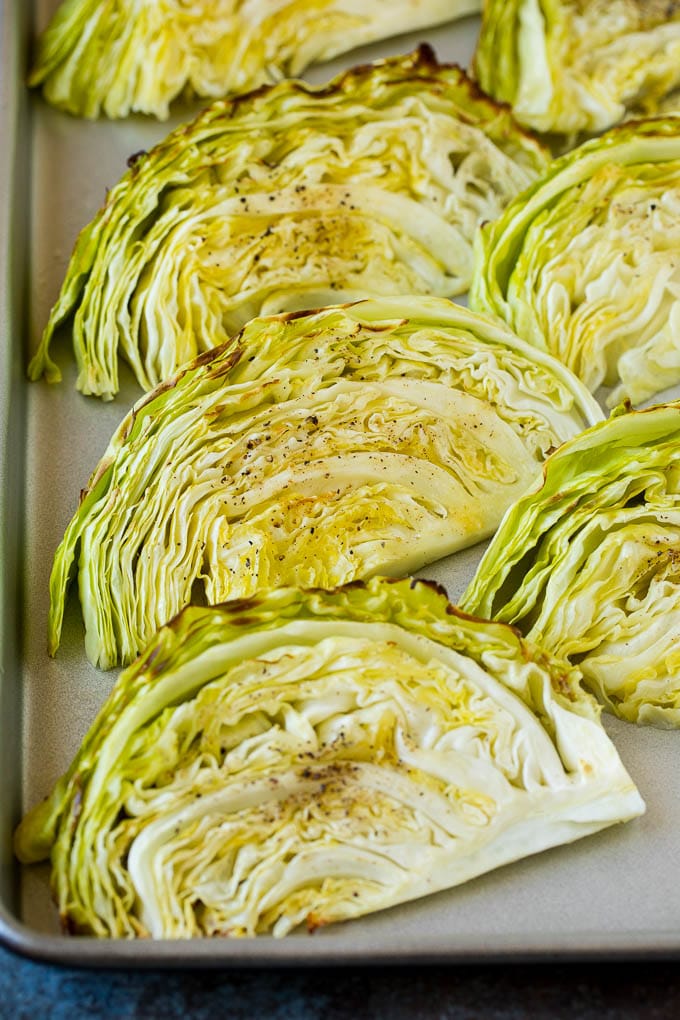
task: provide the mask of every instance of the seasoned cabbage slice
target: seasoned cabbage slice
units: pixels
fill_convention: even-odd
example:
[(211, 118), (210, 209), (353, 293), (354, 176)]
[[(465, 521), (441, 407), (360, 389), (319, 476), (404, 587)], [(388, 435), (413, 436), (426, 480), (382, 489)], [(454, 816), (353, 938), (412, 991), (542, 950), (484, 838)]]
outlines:
[(668, 93), (680, 87), (680, 3), (667, 0), (487, 0), (483, 11), (481, 31), (474, 59), (475, 74), (483, 88), (497, 99), (511, 103), (518, 121), (539, 131), (570, 135), (603, 131), (622, 119), (630, 109), (652, 113), (657, 112)]
[(556, 160), (536, 183), (506, 209), (497, 221), (484, 227), (477, 243), (470, 306), (500, 316), (521, 336), (564, 361), (593, 392), (602, 385), (614, 387), (608, 398), (610, 407), (626, 397), (637, 403), (680, 381), (680, 118), (670, 117), (628, 122)]
[(213, 98), (255, 87), (283, 76), (296, 76), (309, 65), (370, 42), (459, 18), (479, 10), (480, 0), (314, 0), (94, 0), (64, 0), (38, 42), (36, 60), (29, 81), (32, 86), (42, 86), (48, 102), (75, 115), (94, 118), (101, 114), (116, 119), (137, 111), (166, 119), (171, 101), (183, 94)]
[(588, 685), (612, 712), (627, 720), (669, 727), (680, 725), (680, 403), (615, 416), (562, 446), (544, 465), (544, 481), (509, 509), (461, 603), (465, 609), (511, 623), (555, 655), (578, 665)]
[(58, 648), (66, 590), (73, 565), (77, 567), (88, 657), (103, 667), (131, 660), (161, 625), (196, 596), (215, 603), (279, 585), (330, 587), (376, 573), (405, 573), (492, 534), (507, 506), (533, 482), (548, 451), (603, 415), (593, 398), (565, 367), (525, 345), (501, 325), (442, 299), (415, 298), (364, 302), (317, 312), (253, 320), (233, 343), (203, 355), (136, 406), (120, 426), (84, 494), (56, 555), (51, 579), (50, 652)]
[(194, 121), (175, 130), (148, 154), (137, 157), (94, 220), (81, 232), (58, 299), (28, 374), (60, 378), (48, 352), (54, 328), (72, 317), (79, 390), (110, 399), (118, 390), (118, 353), (129, 362), (142, 388), (152, 388), (199, 352), (221, 344), (255, 315), (292, 311), (373, 296), (418, 293), (451, 296), (466, 290), (471, 276), (473, 235), (478, 224), (496, 215), (547, 166), (547, 151), (516, 125), (509, 112), (486, 99), (458, 67), (439, 64), (430, 48), (423, 47), (409, 55), (350, 70), (322, 89), (291, 81), (212, 106)]
[(189, 607), (159, 632), (140, 659), (121, 674), (71, 766), (47, 798), (23, 820), (14, 843), (22, 861), (35, 861), (51, 854), (54, 893), (66, 927), (103, 936), (283, 935), (304, 922), (311, 928), (354, 917), (461, 883), (494, 867), (641, 814), (645, 806), (600, 723), (596, 702), (580, 688), (577, 674), (524, 643), (512, 628), (460, 615), (434, 585), (378, 578), (329, 593), (282, 590), (213, 609)]

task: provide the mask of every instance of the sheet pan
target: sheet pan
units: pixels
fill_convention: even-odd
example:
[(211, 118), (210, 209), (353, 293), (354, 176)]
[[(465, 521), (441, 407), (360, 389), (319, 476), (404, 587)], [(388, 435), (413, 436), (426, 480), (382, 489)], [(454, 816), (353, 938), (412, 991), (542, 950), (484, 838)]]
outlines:
[[(649, 807), (641, 819), (506, 867), (452, 891), (350, 923), (283, 939), (126, 942), (64, 937), (49, 895), (47, 867), (21, 869), (11, 857), (11, 832), (22, 811), (44, 796), (67, 764), (114, 678), (96, 671), (85, 662), (77, 605), (71, 599), (62, 647), (55, 661), (46, 656), (47, 587), (52, 555), (77, 504), (78, 495), (118, 422), (140, 393), (128, 377), (117, 399), (108, 405), (76, 394), (66, 334), (56, 351), (65, 374), (62, 385), (27, 384), (24, 370), (57, 292), (78, 230), (91, 218), (124, 169), (128, 154), (151, 145), (198, 107), (182, 109), (165, 125), (141, 118), (121, 123), (83, 123), (48, 108), (38, 95), (27, 95), (23, 82), (31, 32), (45, 23), (57, 0), (24, 5), (1, 0), (2, 48), (0, 71), (0, 342), (2, 519), (0, 532), (2, 669), (0, 677), (0, 939), (20, 953), (73, 965), (143, 967), (482, 961), (676, 955), (680, 946), (680, 734), (635, 728), (608, 718), (606, 725)], [(460, 23), (356, 51), (307, 75), (318, 82), (356, 61), (407, 50), (426, 37), (441, 57), (468, 64), (479, 22), (470, 17)], [(445, 584), (453, 601), (461, 594), (482, 551), (479, 547), (439, 563), (423, 573)]]

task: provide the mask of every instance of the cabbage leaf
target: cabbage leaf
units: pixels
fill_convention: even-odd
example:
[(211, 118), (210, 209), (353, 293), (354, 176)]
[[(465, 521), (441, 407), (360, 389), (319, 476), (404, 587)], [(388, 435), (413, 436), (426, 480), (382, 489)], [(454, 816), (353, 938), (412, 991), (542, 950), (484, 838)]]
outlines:
[(543, 482), (509, 509), (461, 603), (462, 607), (512, 624), (556, 656), (578, 664), (586, 683), (611, 711), (625, 720), (667, 727), (680, 727), (680, 403), (618, 414), (565, 444), (545, 462)]
[(68, 770), (47, 799), (27, 815), (16, 834), (15, 848), (22, 861), (37, 861), (51, 854), (53, 890), (64, 925), (71, 931), (123, 937), (280, 936), (305, 923), (312, 930), (459, 884), (495, 867), (641, 814), (645, 806), (601, 725), (597, 703), (579, 687), (578, 675), (525, 644), (511, 628), (459, 614), (434, 585), (377, 578), (329, 593), (283, 590), (214, 608), (189, 607), (156, 635), (142, 656), (121, 675)]
[(330, 587), (377, 573), (406, 573), (492, 534), (505, 508), (533, 482), (550, 450), (603, 416), (595, 400), (565, 367), (518, 340), (503, 326), (440, 298), (401, 299), (361, 302), (318, 312), (252, 320), (235, 342), (203, 355), (135, 406), (121, 424), (92, 477), (55, 557), (51, 580), (50, 653), (58, 648), (67, 586), (76, 565), (89, 659), (104, 668), (134, 658), (156, 630), (196, 596), (215, 603), (281, 585)]
[(494, 217), (547, 166), (548, 152), (516, 124), (508, 111), (487, 100), (457, 66), (440, 64), (425, 45), (412, 54), (352, 69), (321, 89), (293, 81), (215, 104), (189, 124), (179, 127), (147, 154), (137, 155), (95, 219), (80, 233), (63, 285), (29, 372), (31, 377), (61, 377), (48, 352), (55, 327), (71, 317), (80, 391), (110, 399), (118, 390), (118, 353), (128, 361), (141, 387), (152, 388), (201, 351), (221, 344), (254, 316), (313, 308), (371, 296), (419, 293), (450, 297), (468, 289), (472, 265), (472, 240), (478, 223)]

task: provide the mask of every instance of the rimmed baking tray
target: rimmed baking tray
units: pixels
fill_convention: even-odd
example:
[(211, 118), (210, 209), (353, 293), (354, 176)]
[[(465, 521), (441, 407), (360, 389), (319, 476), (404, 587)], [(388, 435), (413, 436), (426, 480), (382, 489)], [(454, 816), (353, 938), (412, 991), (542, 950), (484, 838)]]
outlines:
[[(65, 337), (61, 351), (65, 379), (59, 387), (25, 382), (25, 366), (57, 294), (77, 232), (90, 219), (124, 169), (127, 156), (160, 140), (174, 123), (194, 112), (188, 108), (164, 125), (142, 118), (120, 123), (79, 121), (48, 108), (38, 95), (28, 96), (22, 81), (33, 27), (44, 25), (57, 0), (26, 5), (0, 0), (2, 32), (0, 186), (0, 343), (2, 519), (0, 528), (2, 669), (0, 683), (0, 938), (11, 948), (34, 957), (70, 964), (129, 967), (438, 962), (675, 955), (680, 943), (680, 734), (632, 727), (608, 718), (605, 723), (649, 807), (644, 818), (506, 867), (451, 891), (357, 921), (283, 939), (128, 942), (62, 936), (49, 895), (47, 867), (21, 869), (11, 855), (11, 833), (23, 810), (44, 796), (67, 764), (114, 678), (96, 671), (85, 662), (77, 607), (70, 603), (62, 648), (54, 661), (45, 653), (48, 581), (52, 555), (77, 504), (78, 495), (118, 422), (140, 393), (129, 378), (115, 401), (106, 404), (77, 395)], [(470, 17), (456, 24), (358, 51), (308, 75), (318, 82), (359, 60), (405, 51), (427, 37), (441, 58), (468, 64), (479, 23)], [(469, 580), (482, 550), (474, 549), (442, 562), (425, 573), (443, 582), (455, 601)]]

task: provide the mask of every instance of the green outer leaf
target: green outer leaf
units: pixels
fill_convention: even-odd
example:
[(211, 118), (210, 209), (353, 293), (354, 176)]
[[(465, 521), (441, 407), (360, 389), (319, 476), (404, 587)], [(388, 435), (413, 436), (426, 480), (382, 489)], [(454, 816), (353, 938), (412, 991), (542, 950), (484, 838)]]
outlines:
[[(15, 850), (23, 861), (39, 860), (51, 850), (54, 891), (64, 923), (71, 929), (117, 935), (204, 934), (199, 913), (189, 916), (206, 892), (185, 887), (181, 918), (154, 906), (171, 874), (154, 863), (179, 834), (215, 814), (216, 823), (225, 833), (230, 812), (246, 812), (250, 789), (270, 805), (249, 836), (248, 855), (259, 850), (259, 838), (276, 832), (280, 805), (289, 795), (312, 806), (329, 837), (310, 836), (265, 863), (261, 878), (243, 873), (241, 881), (254, 884), (248, 921), (231, 922), (228, 934), (252, 934), (270, 927), (279, 935), (306, 918), (312, 925), (353, 916), (455, 884), (505, 862), (640, 814), (645, 807), (601, 726), (596, 703), (580, 688), (578, 671), (563, 668), (504, 625), (472, 618), (451, 607), (442, 589), (427, 582), (376, 578), (331, 592), (284, 590), (210, 609), (190, 607), (160, 631), (140, 659), (120, 675), (71, 766), (45, 801), (26, 816), (16, 833)], [(313, 891), (297, 908), (295, 896), (276, 909), (266, 898), (280, 868), (291, 868), (298, 855), (307, 856), (305, 887)], [(332, 816), (337, 790), (344, 791), (346, 818), (368, 793), (378, 822), (366, 836), (359, 812), (348, 847)], [(220, 888), (229, 889), (226, 849), (220, 852), (218, 829), (202, 830), (220, 860)], [(403, 870), (404, 854), (431, 828), (434, 845), (417, 849), (414, 867)], [(404, 676), (384, 672), (383, 656), (406, 655)], [(330, 879), (350, 874), (356, 898), (345, 901)], [(164, 816), (169, 827), (162, 844), (148, 857), (148, 843)], [(264, 663), (288, 661), (277, 687)], [(469, 707), (459, 683), (486, 699)], [(346, 697), (365, 688), (354, 709)], [(330, 673), (317, 654), (328, 648)], [(409, 681), (410, 672), (423, 672), (423, 684)], [(193, 842), (192, 854), (201, 854), (205, 844)], [(228, 796), (235, 807), (218, 806)], [(476, 741), (464, 735), (478, 729)]]
[(474, 75), (486, 92), (498, 100), (512, 104), (516, 96), (517, 82), (519, 72), (517, 46), (518, 16), (521, 0), (509, 0), (498, 2), (487, 0), (483, 13), (478, 42), (473, 59)]
[[(638, 627), (650, 631), (654, 622), (648, 614), (641, 623), (633, 621), (629, 604), (636, 592), (619, 592), (616, 572), (625, 568), (623, 546), (628, 538), (646, 535), (658, 549), (658, 562), (641, 563), (640, 585), (645, 592), (658, 572), (666, 576), (670, 557), (669, 588), (665, 630), (672, 641), (680, 599), (680, 582), (673, 564), (677, 558), (680, 462), (680, 403), (676, 402), (640, 411), (622, 411), (566, 443), (545, 462), (542, 479), (507, 511), (460, 603), (463, 610), (510, 623), (557, 656), (578, 662), (585, 680), (612, 711), (626, 719), (668, 726), (680, 726), (680, 682), (677, 667), (671, 666), (663, 688), (645, 697), (644, 676), (632, 656)], [(605, 688), (589, 662), (605, 654), (609, 644), (625, 637), (622, 648), (608, 657), (617, 674), (617, 685)], [(607, 540), (620, 547), (619, 564), (604, 561), (598, 574), (598, 550)], [(589, 596), (587, 584), (599, 584), (592, 610), (580, 612), (577, 599)], [(663, 674), (667, 666), (648, 655), (647, 675)], [(609, 610), (617, 607), (616, 631), (606, 624)], [(664, 531), (670, 546), (660, 544)]]
[(351, 69), (321, 88), (291, 80), (213, 105), (191, 122), (176, 129), (149, 153), (139, 156), (118, 184), (109, 191), (106, 204), (78, 238), (62, 288), (28, 372), (31, 378), (60, 378), (49, 352), (54, 329), (72, 317), (79, 390), (109, 399), (118, 391), (118, 355), (127, 359), (142, 388), (150, 389), (199, 352), (223, 342), (256, 314), (292, 311), (380, 294), (423, 293), (451, 296), (468, 288), (472, 261), (472, 237), (479, 222), (493, 217), (547, 165), (548, 151), (516, 125), (509, 111), (488, 100), (456, 65), (439, 64), (428, 46), (409, 55)]

